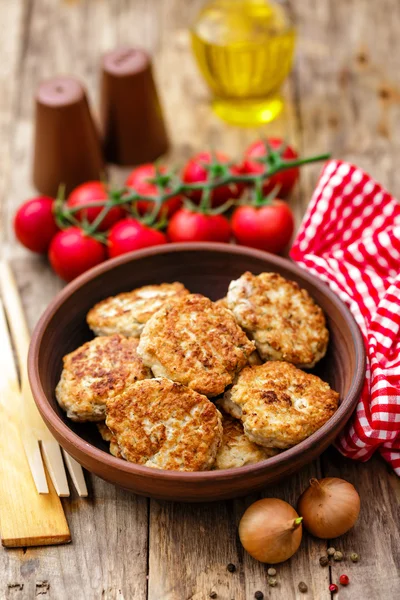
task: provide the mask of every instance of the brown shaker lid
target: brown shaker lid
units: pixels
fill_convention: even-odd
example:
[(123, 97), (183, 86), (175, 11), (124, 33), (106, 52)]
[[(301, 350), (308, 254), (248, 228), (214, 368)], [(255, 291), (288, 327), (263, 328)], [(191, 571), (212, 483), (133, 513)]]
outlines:
[(101, 103), (101, 119), (103, 134), (104, 153), (108, 161), (116, 164), (130, 166), (155, 160), (168, 149), (168, 139), (157, 91), (153, 77), (151, 62), (149, 55), (142, 49), (122, 47), (108, 53), (103, 57), (102, 68)]
[(124, 47), (120, 47), (106, 54), (103, 59), (103, 67), (105, 71), (117, 77), (123, 77), (129, 75), (134, 75), (150, 67), (150, 60), (148, 55), (143, 49)]
[(70, 77), (63, 76), (59, 76), (48, 80), (43, 81), (39, 86), (36, 95), (36, 101), (48, 106), (66, 106), (83, 100), (85, 96), (84, 89), (78, 81)]

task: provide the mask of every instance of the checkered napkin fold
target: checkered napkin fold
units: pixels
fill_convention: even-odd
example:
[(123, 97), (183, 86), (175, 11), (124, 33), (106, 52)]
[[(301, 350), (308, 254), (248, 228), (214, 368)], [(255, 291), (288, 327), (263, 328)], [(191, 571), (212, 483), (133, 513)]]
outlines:
[(331, 161), (325, 166), (290, 254), (293, 260), (325, 282), (349, 307), (363, 334), (367, 353), (367, 372), (363, 390), (354, 414), (344, 430), (336, 440), (336, 446), (341, 453), (350, 458), (366, 461), (377, 450), (400, 476), (400, 203), (358, 167), (343, 162)]

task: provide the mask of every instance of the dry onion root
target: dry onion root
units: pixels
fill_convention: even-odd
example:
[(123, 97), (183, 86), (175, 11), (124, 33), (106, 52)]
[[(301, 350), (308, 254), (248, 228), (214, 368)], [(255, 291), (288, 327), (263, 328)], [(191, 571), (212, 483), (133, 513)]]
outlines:
[(282, 500), (270, 498), (266, 498), (253, 503), (245, 512), (239, 524), (239, 536), (242, 544), (247, 552), (253, 557), (261, 562), (273, 564), (279, 563), (288, 559), (298, 550), (302, 537), (302, 519), (296, 512), (294, 508)]
[(302, 515), (304, 525), (311, 534), (321, 539), (332, 539), (341, 536), (354, 526), (360, 512), (360, 498), (353, 485), (343, 479), (335, 478), (325, 478), (320, 480), (310, 479), (310, 485), (301, 496), (298, 503), (298, 512)]

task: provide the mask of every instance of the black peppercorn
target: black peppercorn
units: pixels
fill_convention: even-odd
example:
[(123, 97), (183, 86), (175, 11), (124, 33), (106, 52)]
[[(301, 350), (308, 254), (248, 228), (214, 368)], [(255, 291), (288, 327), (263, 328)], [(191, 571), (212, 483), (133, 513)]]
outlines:
[(306, 593), (308, 590), (308, 586), (304, 583), (306, 582), (300, 582), (298, 586), (299, 591), (302, 593)]
[(210, 598), (212, 599), (216, 599), (217, 597), (217, 592), (215, 591), (211, 591), (209, 595)]
[(235, 572), (236, 571), (236, 567), (233, 563), (229, 563), (227, 566), (227, 570), (231, 573)]
[(329, 563), (329, 558), (326, 556), (321, 556), (319, 560), (320, 565), (324, 567), (328, 565)]
[(259, 591), (256, 591), (254, 595), (255, 599), (258, 600), (263, 600), (264, 596), (263, 592)]

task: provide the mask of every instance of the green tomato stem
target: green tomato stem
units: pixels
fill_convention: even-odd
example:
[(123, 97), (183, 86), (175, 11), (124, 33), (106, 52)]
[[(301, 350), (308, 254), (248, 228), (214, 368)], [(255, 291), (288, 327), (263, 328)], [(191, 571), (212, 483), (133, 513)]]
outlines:
[(208, 187), (204, 187), (201, 198), (201, 201), (199, 207), (199, 212), (205, 214), (210, 210), (211, 202), (211, 188), (207, 186)]
[[(138, 220), (149, 226), (161, 227), (160, 223), (164, 223), (165, 217), (159, 219), (164, 203), (174, 196), (185, 195), (189, 192), (199, 190), (203, 192), (200, 204), (196, 210), (205, 214), (221, 214), (235, 202), (231, 199), (221, 207), (211, 208), (210, 196), (213, 189), (234, 183), (251, 184), (255, 185), (255, 206), (259, 207), (270, 201), (270, 196), (265, 199), (262, 195), (263, 182), (277, 173), (293, 168), (329, 159), (330, 155), (326, 154), (292, 160), (282, 160), (282, 147), (275, 151), (267, 144), (266, 149), (269, 154), (259, 163), (265, 165), (264, 172), (255, 174), (234, 174), (230, 172), (229, 165), (223, 165), (222, 169), (217, 169), (218, 164), (215, 158), (211, 166), (216, 176), (212, 177), (210, 181), (188, 184), (178, 179), (174, 186), (172, 176), (168, 182), (169, 191), (164, 190), (167, 183), (167, 174), (161, 174), (158, 168), (154, 180), (160, 194), (151, 197), (141, 195), (135, 192), (127, 193), (126, 188), (113, 191), (110, 199), (70, 208), (66, 206), (62, 187), (60, 189), (55, 208), (55, 218), (60, 227), (65, 228), (66, 222), (76, 225), (83, 225), (74, 217), (75, 213), (91, 208), (104, 208), (90, 226), (86, 224), (84, 228), (88, 235), (94, 235), (104, 219), (112, 207), (126, 205)], [(154, 204), (150, 213), (144, 216), (139, 216), (136, 205), (140, 201), (146, 201)], [(218, 176), (219, 172), (224, 175)]]
[(98, 215), (91, 224), (86, 230), (87, 234), (90, 235), (96, 232), (98, 228), (108, 214), (112, 206), (113, 205), (105, 204), (102, 209)]
[[(89, 204), (76, 206), (74, 207), (67, 207), (66, 212), (69, 212), (70, 214), (74, 214), (82, 210), (84, 211), (85, 210), (91, 208), (104, 207), (106, 201), (107, 202), (109, 201), (107, 200), (100, 200), (97, 202), (93, 202)], [(113, 203), (113, 205), (119, 205), (119, 201), (118, 204), (117, 203)]]

